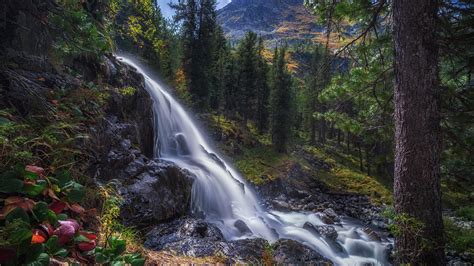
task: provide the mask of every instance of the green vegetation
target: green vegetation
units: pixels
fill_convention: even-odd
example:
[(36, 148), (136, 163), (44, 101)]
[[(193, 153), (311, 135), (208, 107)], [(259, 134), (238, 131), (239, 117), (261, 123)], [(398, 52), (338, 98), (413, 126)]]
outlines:
[(468, 207), (463, 207), (459, 208), (456, 212), (456, 215), (463, 218), (467, 220), (474, 221), (474, 206), (466, 206)]
[(474, 229), (467, 229), (461, 228), (457, 226), (449, 219), (444, 219), (444, 224), (446, 236), (447, 243), (447, 247), (460, 253), (466, 252), (470, 254), (474, 254)]
[(64, 171), (51, 175), (46, 173), (45, 169), (35, 166), (29, 165), (24, 168), (20, 167), (1, 173), (2, 184), (0, 188), (0, 193), (7, 193), (11, 195), (3, 200), (3, 209), (0, 215), (0, 249), (4, 254), (1, 258), (1, 263), (6, 265), (31, 264), (49, 265), (50, 258), (59, 258), (63, 259), (70, 257), (84, 263), (91, 263), (90, 256), (95, 256), (95, 261), (100, 263), (124, 261), (133, 265), (143, 265), (144, 261), (140, 254), (128, 254), (122, 255), (126, 247), (125, 241), (108, 235), (105, 240), (108, 244), (108, 248), (97, 247), (97, 235), (84, 226), (90, 222), (87, 213), (92, 211), (84, 209), (80, 204), (85, 198), (85, 187), (71, 179), (69, 173)]

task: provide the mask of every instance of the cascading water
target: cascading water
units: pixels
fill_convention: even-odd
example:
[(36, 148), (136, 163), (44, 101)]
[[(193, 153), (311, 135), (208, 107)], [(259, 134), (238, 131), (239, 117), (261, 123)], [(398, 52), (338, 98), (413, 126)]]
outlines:
[[(324, 224), (315, 213), (307, 213), (268, 211), (262, 208), (259, 204), (255, 193), (246, 183), (239, 173), (234, 169), (214, 151), (183, 107), (155, 81), (148, 76), (145, 71), (129, 58), (119, 57), (122, 61), (136, 68), (145, 78), (146, 87), (154, 102), (155, 127), (157, 137), (155, 143), (155, 156), (175, 163), (179, 166), (191, 172), (197, 177), (193, 185), (191, 206), (193, 212), (204, 216), (207, 221), (212, 223), (219, 227), (226, 239), (231, 240), (255, 237), (264, 238), (271, 242), (275, 241), (279, 238), (286, 238), (295, 240), (312, 248), (331, 260), (337, 265), (387, 265), (386, 248), (390, 243), (386, 241), (374, 241), (353, 222), (348, 219), (343, 219), (342, 225), (334, 226), (338, 234), (337, 243), (330, 243), (316, 233), (302, 227), (307, 221), (315, 226)], [(247, 225), (251, 232), (243, 232), (236, 227), (236, 221), (242, 221)]]

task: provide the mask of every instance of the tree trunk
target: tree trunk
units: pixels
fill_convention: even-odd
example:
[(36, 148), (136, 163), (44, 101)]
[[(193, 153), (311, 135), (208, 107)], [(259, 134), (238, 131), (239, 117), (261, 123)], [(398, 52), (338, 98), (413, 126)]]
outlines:
[(358, 139), (357, 144), (359, 159), (360, 171), (362, 172), (364, 171), (363, 162), (363, 157), (361, 145), (360, 141)]
[(412, 226), (403, 226), (400, 234), (396, 236), (396, 246), (398, 250), (398, 263), (418, 265), (444, 265), (444, 252), (443, 225), (441, 213), (440, 168), (441, 137), (440, 122), (440, 101), (438, 79), (438, 53), (435, 36), (436, 26), (437, 1), (417, 0), (394, 0), (393, 4), (395, 39), (395, 72), (396, 76), (395, 89), (395, 140), (396, 144), (395, 157), (395, 175), (394, 188), (395, 208), (398, 215), (406, 215), (415, 219), (422, 224), (422, 231), (414, 235)]
[(370, 176), (371, 174), (371, 150), (369, 145), (366, 145), (365, 149), (366, 153), (366, 161), (367, 175)]

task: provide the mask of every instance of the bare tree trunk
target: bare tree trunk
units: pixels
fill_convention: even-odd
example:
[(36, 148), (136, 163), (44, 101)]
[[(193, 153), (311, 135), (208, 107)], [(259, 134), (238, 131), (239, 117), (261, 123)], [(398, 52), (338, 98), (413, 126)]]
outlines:
[(411, 225), (403, 226), (400, 235), (396, 236), (396, 246), (398, 250), (398, 263), (418, 265), (444, 265), (444, 250), (443, 225), (441, 211), (440, 170), (441, 137), (440, 122), (440, 102), (438, 78), (438, 52), (435, 35), (436, 25), (437, 1), (431, 0), (394, 0), (393, 5), (395, 33), (395, 72), (396, 76), (395, 93), (395, 121), (396, 125), (395, 138), (396, 145), (395, 158), (395, 176), (394, 187), (395, 207), (397, 214), (411, 217), (423, 225), (420, 232), (415, 233)]

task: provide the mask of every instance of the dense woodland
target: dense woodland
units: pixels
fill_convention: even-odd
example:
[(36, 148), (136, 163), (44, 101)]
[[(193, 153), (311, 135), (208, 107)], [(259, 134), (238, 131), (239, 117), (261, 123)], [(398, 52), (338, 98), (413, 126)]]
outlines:
[[(228, 42), (217, 20), (216, 0), (183, 0), (171, 6), (177, 12), (173, 19), (164, 19), (156, 0), (71, 0), (23, 1), (17, 6), (8, 0), (0, 4), (1, 47), (3, 57), (16, 48), (8, 42), (17, 34), (16, 15), (19, 11), (32, 14), (30, 24), (38, 29), (28, 37), (36, 42), (25, 51), (38, 56), (46, 55), (65, 72), (73, 75), (76, 62), (84, 62), (93, 65), (114, 53), (128, 53), (140, 56), (156, 71), (171, 90), (206, 124), (211, 124), (222, 132), (235, 131), (232, 147), (238, 146), (239, 153), (224, 149), (251, 183), (262, 183), (255, 173), (280, 171), (279, 162), (297, 161), (299, 150), (312, 151), (341, 168), (351, 170), (341, 181), (328, 178), (331, 188), (372, 195), (375, 203), (382, 206), (391, 223), (390, 229), (395, 239), (395, 262), (399, 264), (428, 265), (445, 265), (445, 248), (473, 258), (474, 230), (459, 228), (443, 216), (454, 215), (471, 222), (474, 218), (473, 148), (474, 142), (473, 108), (474, 104), (472, 73), (474, 66), (474, 5), (469, 1), (405, 1), (399, 0), (305, 1), (305, 5), (324, 27), (324, 41), (297, 43), (280, 40), (275, 44), (250, 31), (237, 43)], [(95, 262), (143, 264), (144, 256), (133, 231), (120, 224), (115, 202), (108, 200), (113, 192), (102, 190), (103, 198), (93, 198), (101, 214), (103, 232), (82, 231), (75, 236), (76, 247), (61, 247), (62, 235), (52, 241), (42, 242), (26, 223), (37, 224), (39, 215), (57, 223), (61, 210), (53, 214), (44, 206), (25, 207), (30, 202), (20, 198), (6, 198), (9, 194), (26, 195), (38, 203), (38, 197), (67, 197), (67, 206), (62, 209), (82, 214), (81, 200), (92, 201), (84, 190), (91, 185), (82, 172), (86, 168), (89, 146), (76, 154), (71, 138), (82, 134), (86, 125), (103, 112), (105, 93), (98, 82), (83, 82), (85, 99), (58, 94), (53, 105), (55, 115), (46, 119), (31, 116), (14, 102), (0, 99), (0, 170), (5, 180), (0, 186), (3, 208), (0, 218), (0, 262), (48, 264), (50, 258), (68, 256), (87, 262), (81, 253), (96, 248)], [(10, 179), (13, 169), (20, 171), (29, 189), (19, 193), (17, 179)], [(35, 253), (27, 255), (21, 250), (32, 235)], [(59, 188), (43, 191), (44, 185), (33, 181), (45, 177), (44, 182)], [(58, 173), (67, 165), (69, 179)], [(216, 142), (229, 146), (219, 135)], [(359, 186), (359, 175), (361, 180), (371, 180)], [(260, 166), (251, 163), (262, 159)]]

